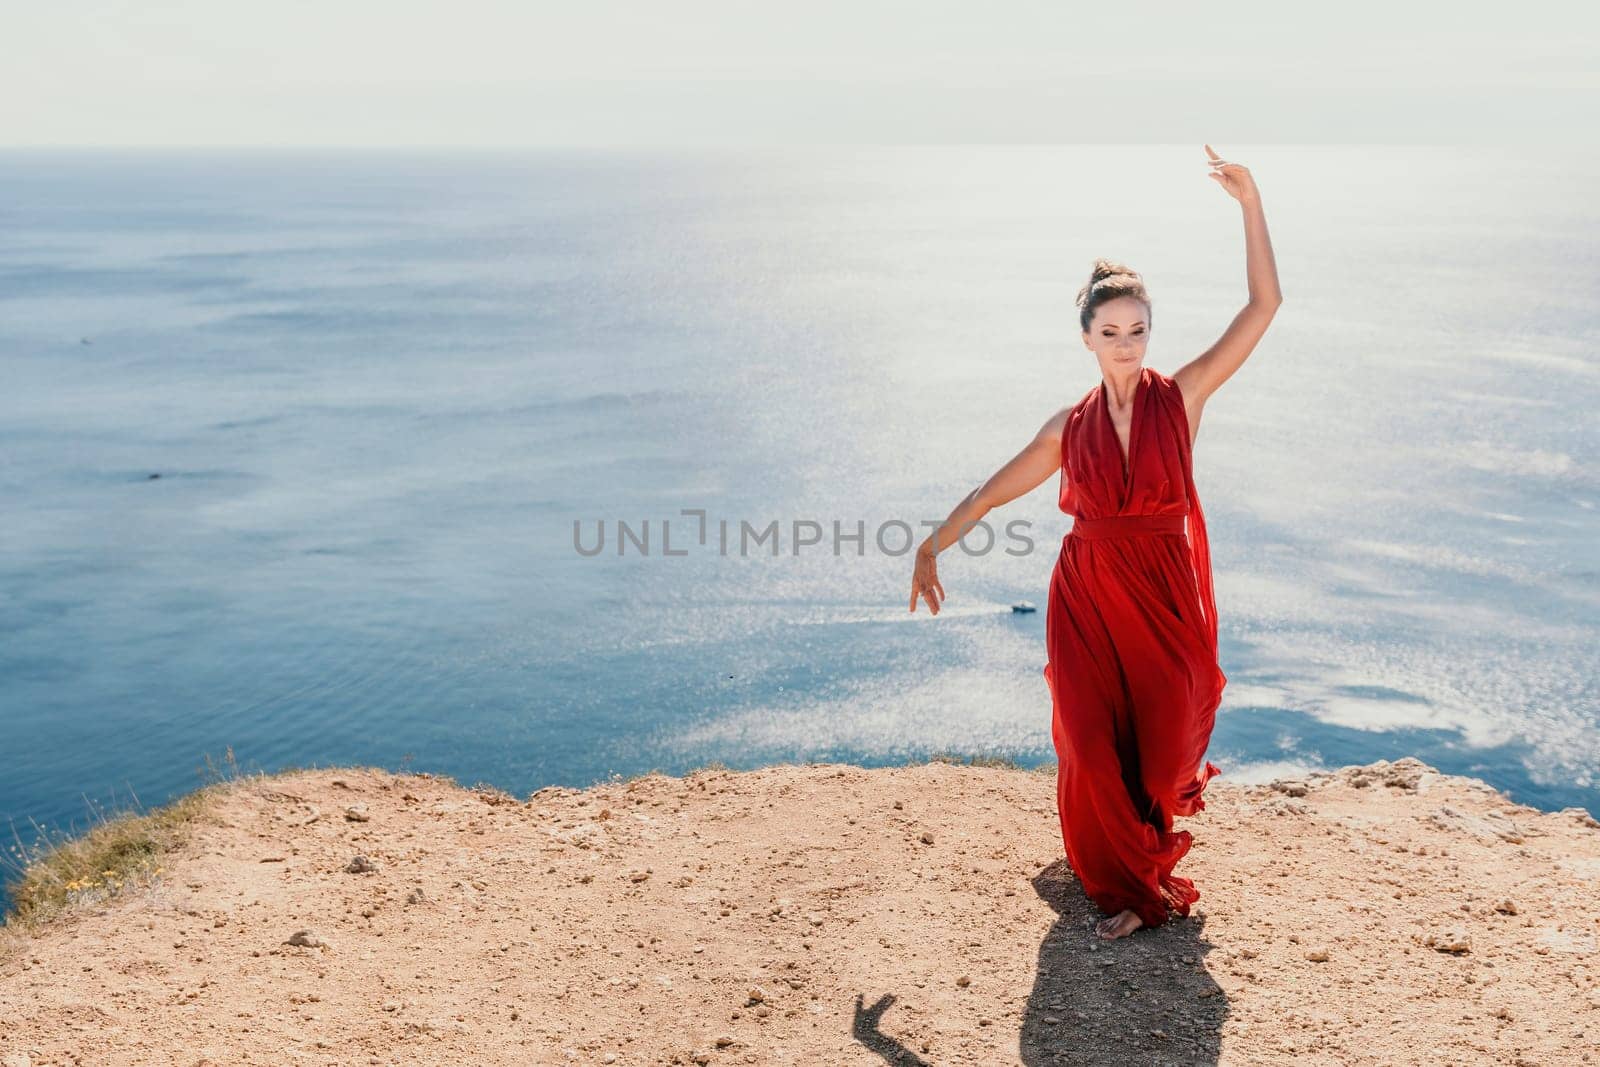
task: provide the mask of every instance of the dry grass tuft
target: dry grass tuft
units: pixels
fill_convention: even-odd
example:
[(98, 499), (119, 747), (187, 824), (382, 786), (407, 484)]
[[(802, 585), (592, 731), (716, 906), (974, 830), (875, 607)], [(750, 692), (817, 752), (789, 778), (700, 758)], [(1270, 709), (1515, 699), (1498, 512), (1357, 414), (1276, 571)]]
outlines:
[(206, 755), (203, 787), (145, 813), (136, 799), (133, 810), (109, 813), (93, 806), (94, 826), (78, 835), (50, 831), (34, 823), (37, 838), (25, 846), (13, 827), (14, 844), (0, 858), (12, 903), (0, 927), (0, 949), (14, 946), (22, 936), (37, 933), (44, 924), (85, 907), (98, 905), (117, 895), (153, 884), (164, 872), (163, 857), (187, 842), (194, 827), (210, 818), (211, 802), (219, 791), (234, 789), (239, 782), (255, 782), (300, 770), (296, 767), (271, 774), (240, 772), (230, 745), (221, 768)]

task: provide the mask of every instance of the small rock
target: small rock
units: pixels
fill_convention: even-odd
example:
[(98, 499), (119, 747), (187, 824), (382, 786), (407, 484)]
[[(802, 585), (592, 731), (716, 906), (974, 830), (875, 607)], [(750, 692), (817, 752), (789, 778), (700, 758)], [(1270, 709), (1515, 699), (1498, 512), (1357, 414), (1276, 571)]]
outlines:
[(752, 986), (747, 993), (747, 1003), (752, 1004), (764, 1003), (766, 997), (766, 993), (760, 986)]
[(1600, 828), (1600, 822), (1584, 807), (1568, 807), (1561, 810), (1559, 814), (1573, 817), (1581, 824), (1590, 828)]
[(413, 887), (406, 898), (406, 904), (414, 904), (425, 903), (427, 899), (422, 887)]
[(1509, 899), (1506, 899), (1495, 905), (1495, 910), (1503, 914), (1514, 915), (1518, 914), (1519, 910), (1515, 902)]
[(716, 1047), (721, 1048), (726, 1048), (734, 1043), (734, 1038), (728, 1035), (724, 1034), (716, 1037), (715, 1042)]
[(934, 843), (934, 839), (933, 834), (929, 831), (924, 831), (921, 835), (920, 839), (922, 843), (930, 845)]
[(960, 975), (955, 981), (955, 983), (958, 987), (965, 988), (970, 985), (970, 977), (966, 975)]
[(346, 808), (344, 812), (344, 816), (347, 821), (362, 822), (370, 821), (367, 805), (363, 804), (356, 804)]
[(376, 870), (376, 866), (364, 855), (358, 854), (349, 861), (343, 870), (349, 873), (369, 873)]
[(291, 945), (305, 947), (331, 947), (318, 935), (310, 930), (299, 930), (283, 943)]
[(1470, 941), (1465, 934), (1452, 930), (1446, 930), (1427, 935), (1423, 942), (1425, 946), (1433, 948), (1438, 951), (1459, 954), (1470, 952)]
[(1319, 946), (1306, 950), (1305, 957), (1308, 961), (1319, 962), (1327, 962), (1329, 959), (1329, 950), (1325, 947)]

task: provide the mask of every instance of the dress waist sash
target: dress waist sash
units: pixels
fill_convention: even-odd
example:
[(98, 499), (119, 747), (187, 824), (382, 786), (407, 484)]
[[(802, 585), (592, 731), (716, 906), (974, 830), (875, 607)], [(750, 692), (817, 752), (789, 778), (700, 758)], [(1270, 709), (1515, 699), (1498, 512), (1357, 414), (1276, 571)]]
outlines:
[(1184, 534), (1187, 515), (1181, 514), (1109, 516), (1097, 519), (1076, 518), (1067, 535), (1090, 540), (1120, 537), (1166, 534)]

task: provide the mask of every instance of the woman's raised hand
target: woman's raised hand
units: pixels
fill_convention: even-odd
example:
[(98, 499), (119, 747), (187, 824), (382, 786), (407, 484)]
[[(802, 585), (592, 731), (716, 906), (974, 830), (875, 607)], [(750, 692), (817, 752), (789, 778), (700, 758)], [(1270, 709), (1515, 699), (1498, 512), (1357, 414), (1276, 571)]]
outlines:
[(1259, 192), (1248, 169), (1242, 165), (1220, 159), (1208, 143), (1204, 148), (1209, 157), (1210, 176), (1221, 184), (1231, 196), (1242, 203), (1259, 201)]
[(909, 610), (914, 613), (919, 596), (925, 598), (931, 613), (937, 615), (945, 594), (937, 575), (935, 554), (924, 546), (916, 551)]

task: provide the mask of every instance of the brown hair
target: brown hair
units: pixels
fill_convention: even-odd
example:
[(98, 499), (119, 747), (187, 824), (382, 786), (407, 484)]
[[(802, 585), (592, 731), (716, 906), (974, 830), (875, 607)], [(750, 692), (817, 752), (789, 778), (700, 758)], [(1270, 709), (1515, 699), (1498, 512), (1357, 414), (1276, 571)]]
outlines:
[(1140, 275), (1127, 266), (1100, 257), (1095, 261), (1089, 282), (1079, 290), (1075, 303), (1081, 308), (1080, 321), (1082, 330), (1087, 332), (1097, 308), (1108, 301), (1121, 297), (1132, 297), (1144, 303), (1151, 322), (1146, 325), (1153, 326), (1150, 298)]

